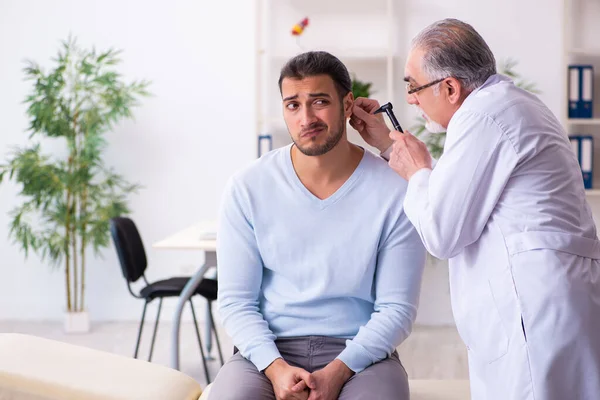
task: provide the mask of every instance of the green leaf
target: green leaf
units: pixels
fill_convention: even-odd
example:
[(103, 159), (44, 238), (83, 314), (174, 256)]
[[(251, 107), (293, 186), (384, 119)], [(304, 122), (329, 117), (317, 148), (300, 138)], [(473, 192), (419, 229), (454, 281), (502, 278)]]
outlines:
[(109, 221), (111, 217), (129, 213), (128, 198), (140, 189), (139, 185), (131, 183), (104, 163), (103, 154), (108, 145), (105, 135), (125, 119), (133, 118), (135, 108), (139, 106), (141, 98), (151, 95), (149, 91), (150, 82), (145, 80), (126, 80), (118, 70), (121, 50), (110, 49), (103, 51), (81, 47), (74, 36), (70, 35), (61, 44), (46, 71), (35, 61), (27, 60), (23, 69), (24, 80), (30, 85), (23, 102), (28, 122), (28, 141), (26, 145), (12, 148), (7, 155), (7, 161), (0, 166), (0, 184), (6, 178), (18, 185), (21, 204), (9, 212), (11, 219), (9, 237), (22, 249), (26, 258), (32, 251), (54, 266), (59, 266), (74, 251), (69, 244), (69, 235), (73, 232), (97, 253), (110, 244)]
[(352, 84), (352, 92), (354, 96), (355, 99), (359, 97), (363, 97), (367, 98), (371, 96), (372, 94), (371, 90), (372, 84), (373, 83), (368, 82), (364, 82), (359, 80), (354, 76), (353, 75)]

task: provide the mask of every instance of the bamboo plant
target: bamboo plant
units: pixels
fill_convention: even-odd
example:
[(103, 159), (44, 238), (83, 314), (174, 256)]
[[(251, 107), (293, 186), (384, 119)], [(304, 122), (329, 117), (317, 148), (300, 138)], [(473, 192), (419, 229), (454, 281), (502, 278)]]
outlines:
[(82, 48), (70, 36), (61, 46), (52, 68), (45, 73), (36, 62), (28, 61), (24, 70), (25, 80), (32, 82), (31, 90), (24, 102), (27, 106), (27, 115), (30, 121), (28, 145), (16, 147), (9, 153), (7, 162), (0, 166), (0, 183), (6, 176), (18, 184), (23, 202), (12, 211), (9, 235), (21, 248), (26, 258), (31, 250), (55, 266), (64, 268), (66, 307), (67, 312), (81, 312), (86, 310), (85, 301), (87, 251), (91, 248), (98, 256), (101, 249), (109, 245), (109, 218), (128, 213), (127, 196), (139, 190), (139, 185), (126, 182), (124, 178), (106, 165), (101, 156), (107, 144), (103, 136), (124, 118), (132, 118), (132, 108), (139, 105), (138, 98), (149, 95), (147, 81), (125, 82), (114, 67), (120, 63), (119, 52), (112, 49), (103, 52)]

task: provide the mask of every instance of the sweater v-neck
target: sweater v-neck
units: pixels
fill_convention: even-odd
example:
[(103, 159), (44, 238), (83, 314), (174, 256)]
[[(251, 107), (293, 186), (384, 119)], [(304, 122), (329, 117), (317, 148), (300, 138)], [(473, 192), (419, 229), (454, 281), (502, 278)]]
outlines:
[(367, 153), (366, 149), (362, 148), (363, 154), (359, 163), (352, 173), (340, 187), (332, 194), (326, 198), (321, 199), (308, 190), (298, 176), (293, 165), (291, 153), (293, 144), (290, 144), (282, 154), (287, 171), (291, 178), (296, 188), (307, 202), (321, 210), (336, 202), (344, 196), (354, 185), (364, 169), (364, 166), (367, 161)]

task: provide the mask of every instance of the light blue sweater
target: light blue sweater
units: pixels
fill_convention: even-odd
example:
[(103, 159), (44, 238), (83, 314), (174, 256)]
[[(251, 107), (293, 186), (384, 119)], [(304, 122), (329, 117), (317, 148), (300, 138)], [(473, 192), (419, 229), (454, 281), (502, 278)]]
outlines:
[(407, 184), (379, 157), (366, 150), (356, 170), (340, 189), (327, 199), (321, 200), (309, 192), (296, 175), (290, 156), (291, 144), (265, 155), (231, 178), (225, 192), (219, 217), (217, 255), (219, 279), (219, 310), (225, 328), (242, 355), (262, 371), (280, 355), (274, 342), (276, 338), (314, 335), (347, 338), (346, 347), (338, 358), (354, 371), (359, 372), (370, 365), (389, 356), (410, 333), (415, 319), (426, 252), (418, 234), (404, 213), (402, 204)]

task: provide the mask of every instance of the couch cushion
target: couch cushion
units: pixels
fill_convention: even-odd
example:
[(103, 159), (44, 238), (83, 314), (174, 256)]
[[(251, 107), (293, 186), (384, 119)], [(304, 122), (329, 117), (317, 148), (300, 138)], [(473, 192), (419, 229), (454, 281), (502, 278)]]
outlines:
[(23, 400), (127, 400), (135, 399), (178, 400), (198, 400), (201, 394), (201, 387), (195, 380), (180, 372), (157, 364), (92, 349), (28, 335), (7, 333), (0, 335), (0, 399)]

